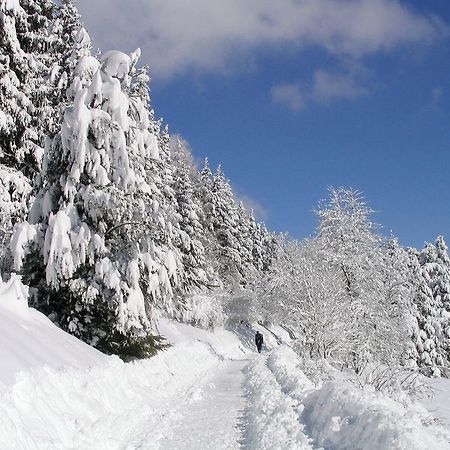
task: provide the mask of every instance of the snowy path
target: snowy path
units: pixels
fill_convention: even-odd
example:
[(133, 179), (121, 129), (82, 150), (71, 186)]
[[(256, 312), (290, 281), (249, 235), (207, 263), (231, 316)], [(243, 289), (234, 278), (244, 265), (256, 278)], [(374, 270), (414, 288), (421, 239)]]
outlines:
[(199, 386), (193, 386), (186, 398), (182, 400), (176, 409), (175, 414), (176, 418), (172, 424), (173, 428), (173, 435), (168, 439), (161, 441), (159, 448), (172, 450), (233, 449), (237, 449), (240, 445), (241, 436), (240, 423), (245, 405), (245, 399), (243, 389), (244, 377), (243, 370), (248, 363), (247, 361), (228, 361), (221, 364), (220, 368), (214, 375)]
[[(138, 402), (130, 405), (128, 410), (118, 416), (104, 417), (80, 435), (74, 447), (79, 448), (142, 450), (203, 450), (212, 449), (223, 450), (240, 448), (239, 442), (242, 438), (240, 427), (241, 416), (245, 407), (244, 384), (244, 370), (249, 360), (219, 360), (209, 369), (191, 377), (186, 372), (186, 379), (178, 375), (177, 379), (158, 389), (141, 390)], [(107, 440), (100, 440), (104, 436), (108, 436)]]

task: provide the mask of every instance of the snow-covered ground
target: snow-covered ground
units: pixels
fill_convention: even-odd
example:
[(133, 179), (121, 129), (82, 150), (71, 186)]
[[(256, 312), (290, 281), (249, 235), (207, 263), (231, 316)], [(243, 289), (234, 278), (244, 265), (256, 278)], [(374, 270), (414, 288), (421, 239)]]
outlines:
[(63, 367), (90, 367), (107, 361), (108, 357), (58, 328), (45, 316), (27, 305), (27, 287), (22, 284), (19, 277), (13, 275), (7, 283), (0, 282), (0, 384), (13, 384), (20, 372), (28, 372), (32, 369), (45, 366), (54, 368)]
[(427, 407), (442, 421), (437, 423), (425, 408), (405, 397), (394, 400), (368, 387), (360, 389), (343, 379), (314, 384), (305, 373), (310, 373), (311, 362), (303, 360), (291, 349), (289, 332), (280, 327), (268, 328), (256, 326), (264, 335), (266, 344), (262, 355), (255, 353), (253, 344), (254, 328), (241, 323), (231, 331), (218, 329), (214, 333), (167, 321), (160, 321), (159, 331), (174, 345), (153, 358), (126, 364), (115, 357), (107, 357), (56, 328), (49, 320), (26, 305), (24, 288), (17, 277), (0, 285), (0, 354), (1, 362), (0, 395), (0, 449), (239, 449), (386, 449), (450, 449), (449, 415), (450, 385), (447, 379), (435, 381), (435, 398), (426, 402)]

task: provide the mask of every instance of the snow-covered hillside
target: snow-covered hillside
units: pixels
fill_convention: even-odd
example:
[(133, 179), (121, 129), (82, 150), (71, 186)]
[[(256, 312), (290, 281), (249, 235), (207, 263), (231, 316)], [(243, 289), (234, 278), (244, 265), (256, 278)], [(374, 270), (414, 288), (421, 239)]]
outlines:
[(6, 283), (0, 281), (0, 382), (6, 384), (13, 384), (16, 380), (17, 374), (46, 366), (56, 369), (63, 366), (68, 367), (86, 368), (106, 362), (108, 357), (58, 328), (44, 315), (32, 308), (28, 308), (27, 299), (27, 287), (22, 284), (18, 276), (13, 275), (10, 280)]
[(265, 336), (265, 346), (261, 355), (254, 352), (252, 340), (255, 328), (241, 323), (233, 331), (222, 329), (211, 332), (164, 320), (159, 323), (159, 332), (174, 345), (150, 359), (126, 364), (116, 357), (107, 357), (57, 328), (46, 318), (26, 305), (26, 289), (16, 276), (10, 282), (1, 284), (0, 297), (1, 380), (0, 391), (0, 449), (212, 449), (309, 449), (313, 448), (352, 449), (449, 449), (450, 432), (435, 422), (425, 408), (406, 397), (396, 401), (369, 387), (359, 389), (344, 379), (313, 383), (304, 373), (311, 371), (311, 363), (300, 358), (290, 346), (289, 333), (280, 327), (268, 328), (256, 326)]

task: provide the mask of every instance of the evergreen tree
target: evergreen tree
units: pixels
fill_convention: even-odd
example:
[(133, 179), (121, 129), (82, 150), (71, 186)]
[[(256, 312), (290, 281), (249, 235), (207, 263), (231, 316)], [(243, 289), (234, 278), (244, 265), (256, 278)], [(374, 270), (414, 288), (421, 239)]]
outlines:
[(35, 305), (55, 319), (61, 327), (104, 350), (121, 353), (146, 340), (154, 318), (161, 310), (173, 315), (176, 308), (173, 289), (178, 283), (178, 262), (170, 233), (171, 225), (166, 218), (162, 196), (154, 177), (154, 166), (159, 158), (158, 137), (153, 134), (154, 127), (145, 100), (128, 94), (136, 92), (134, 85), (142, 81), (135, 78), (135, 65), (140, 52), (129, 55), (118, 52), (107, 52), (99, 61), (88, 55), (80, 57), (75, 70), (73, 84), (74, 104), (66, 109), (61, 129), (46, 154), (43, 169), (43, 186), (34, 204), (31, 216), (41, 237), (32, 245), (24, 262), (23, 270), (26, 281), (37, 290)]
[(398, 319), (398, 327), (392, 331), (396, 333), (393, 337), (396, 342), (404, 342), (407, 335), (413, 339), (406, 339), (406, 351), (403, 357), (402, 363), (412, 366), (417, 367), (418, 363), (419, 355), (415, 344), (419, 338), (420, 331), (418, 326), (417, 317), (417, 308), (413, 300), (417, 289), (417, 284), (416, 279), (419, 275), (417, 258), (414, 253), (402, 248), (395, 237), (391, 237), (383, 248), (383, 257), (382, 274), (383, 288), (380, 293), (385, 295), (385, 303), (390, 306), (391, 314)]
[(429, 373), (435, 376), (441, 376), (443, 366), (448, 366), (449, 360), (450, 336), (450, 313), (449, 309), (450, 289), (450, 267), (447, 247), (443, 238), (439, 235), (434, 245), (427, 243), (419, 256), (421, 283), (416, 299), (418, 314), (418, 323), (420, 331), (420, 339), (417, 346), (419, 353), (419, 366), (429, 368)]
[[(55, 4), (48, 0), (38, 1), (30, 0), (10, 1), (0, 0), (0, 165), (4, 177), (0, 187), (4, 208), (0, 222), (3, 246), (9, 243), (13, 225), (26, 217), (31, 200), (32, 188), (38, 181), (37, 175), (39, 171), (44, 149), (45, 138), (55, 110), (49, 99), (50, 86), (48, 81), (49, 67), (58, 56), (54, 49), (54, 35), (51, 30), (55, 8)], [(6, 249), (2, 248), (2, 267), (5, 272), (10, 272), (8, 261), (4, 259), (8, 253)]]
[(44, 140), (52, 112), (48, 99), (49, 87), (48, 78), (49, 70), (55, 57), (50, 50), (52, 46), (51, 26), (55, 5), (49, 0), (30, 0), (12, 1), (0, 0), (0, 102), (2, 109), (0, 116), (0, 138), (1, 146), (0, 163), (22, 172), (31, 179), (39, 168), (42, 159)]
[(426, 332), (422, 329), (424, 325), (424, 315), (425, 311), (423, 307), (423, 300), (429, 292), (425, 279), (422, 275), (421, 267), (419, 261), (419, 257), (420, 253), (414, 248), (407, 248), (408, 258), (408, 266), (411, 277), (412, 294), (411, 317), (411, 338), (412, 344), (408, 349), (407, 357), (412, 361), (412, 365), (420, 368), (424, 366), (427, 361), (431, 366), (431, 360), (428, 355), (424, 355), (426, 346), (425, 345), (427, 338)]
[(439, 376), (441, 372), (440, 368), (444, 363), (444, 351), (442, 347), (442, 322), (441, 313), (443, 306), (439, 296), (435, 296), (435, 288), (439, 282), (440, 268), (436, 262), (437, 258), (436, 247), (432, 244), (426, 244), (419, 257), (419, 261), (421, 269), (420, 273), (424, 280), (419, 291), (417, 301), (419, 312), (419, 327), (421, 331), (423, 343), (423, 351), (421, 355), (420, 366), (430, 367), (431, 373), (436, 376)]
[(48, 132), (52, 135), (58, 133), (66, 105), (74, 100), (73, 94), (77, 89), (76, 87), (69, 89), (73, 82), (76, 67), (80, 58), (90, 56), (91, 44), (90, 36), (82, 26), (80, 16), (73, 0), (62, 0), (56, 7), (51, 31), (53, 39), (52, 52), (57, 56), (54, 60), (49, 72), (50, 94), (50, 100), (54, 110), (52, 120), (48, 126)]
[(439, 297), (443, 307), (442, 316), (442, 323), (444, 338), (447, 341), (445, 347), (447, 351), (447, 360), (450, 360), (450, 346), (449, 348), (450, 341), (447, 340), (450, 338), (450, 259), (448, 253), (448, 248), (442, 236), (438, 236), (435, 242), (435, 244), (437, 255), (437, 262), (440, 267), (440, 276), (435, 288), (434, 294)]
[(174, 167), (174, 190), (177, 202), (177, 210), (180, 220), (179, 225), (181, 230), (180, 237), (180, 248), (182, 255), (182, 259), (184, 270), (184, 275), (183, 286), (186, 293), (192, 292), (193, 289), (201, 289), (209, 286), (213, 276), (210, 268), (207, 267), (204, 243), (207, 243), (204, 239), (204, 230), (199, 218), (202, 216), (200, 199), (195, 194), (195, 183), (198, 175), (191, 156), (187, 147), (186, 143), (178, 139), (173, 149), (172, 156)]
[(239, 221), (239, 217), (233, 193), (230, 185), (219, 166), (212, 179), (211, 192), (210, 221), (211, 219), (215, 237), (217, 241), (217, 257), (220, 263), (219, 272), (221, 279), (225, 281), (227, 285), (231, 286), (245, 282), (245, 267), (243, 259), (243, 250), (240, 245), (238, 233)]

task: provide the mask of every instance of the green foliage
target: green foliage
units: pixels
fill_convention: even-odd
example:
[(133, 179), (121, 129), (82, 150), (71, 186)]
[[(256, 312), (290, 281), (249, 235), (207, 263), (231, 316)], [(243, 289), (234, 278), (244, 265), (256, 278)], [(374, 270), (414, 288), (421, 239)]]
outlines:
[(159, 351), (167, 348), (171, 345), (165, 341), (163, 337), (156, 335), (133, 336), (123, 334), (116, 330), (99, 340), (95, 347), (106, 354), (113, 354), (118, 355), (123, 361), (130, 361), (136, 359), (143, 359), (152, 357)]

